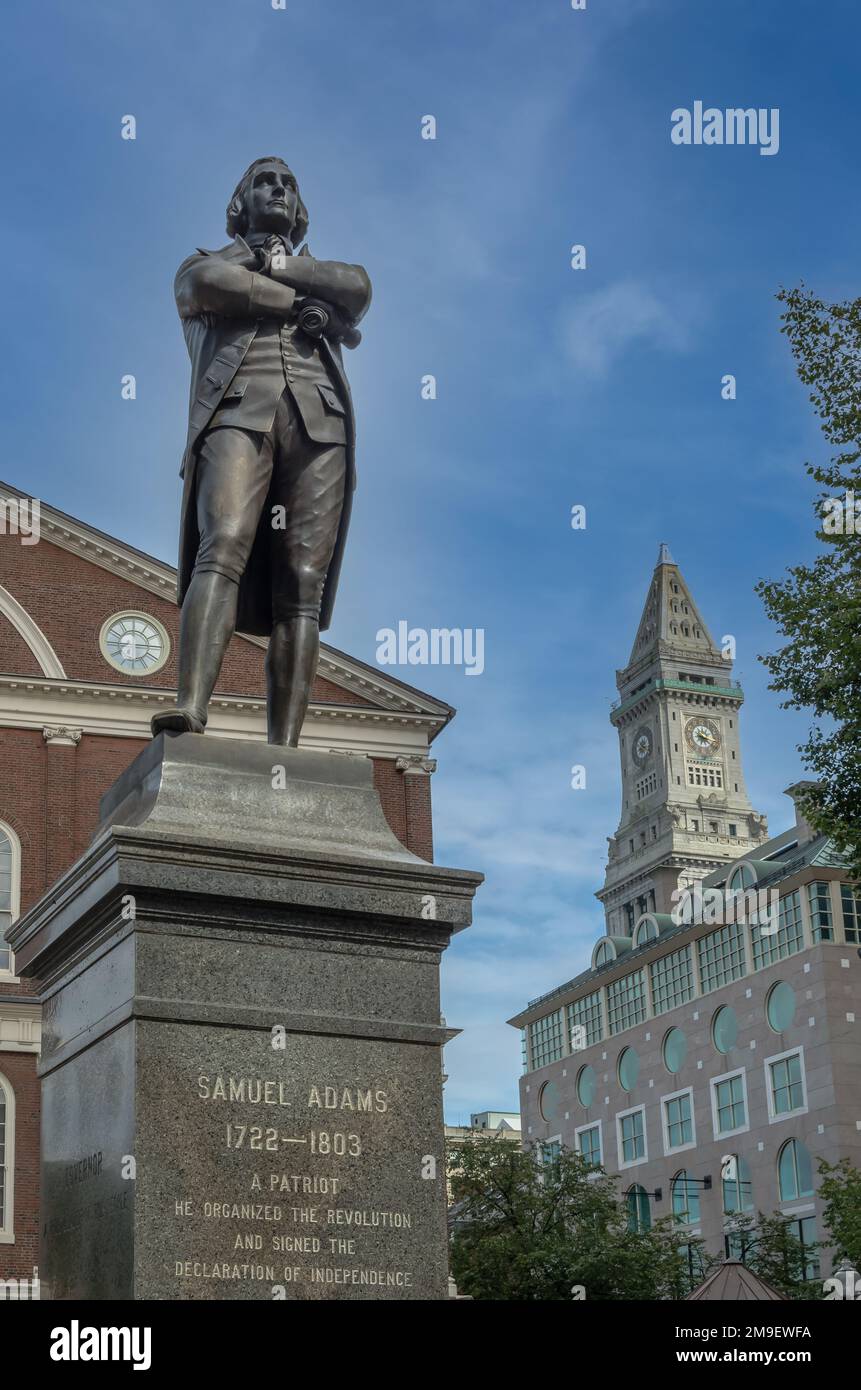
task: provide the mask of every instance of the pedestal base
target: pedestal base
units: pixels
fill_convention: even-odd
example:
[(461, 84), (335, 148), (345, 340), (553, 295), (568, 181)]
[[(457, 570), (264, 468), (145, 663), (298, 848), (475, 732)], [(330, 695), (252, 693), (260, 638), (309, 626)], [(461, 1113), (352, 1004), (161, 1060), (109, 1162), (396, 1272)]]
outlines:
[(89, 850), (12, 930), (20, 972), (39, 976), (44, 986), (41, 1276), (44, 1297), (59, 1299), (435, 1299), (447, 1296), (446, 1194), (440, 1048), (450, 1034), (439, 1022), (438, 963), (453, 931), (468, 924), (479, 875), (427, 865), (400, 846), (384, 819), (367, 760), (187, 735), (161, 735), (103, 798), (103, 823)]

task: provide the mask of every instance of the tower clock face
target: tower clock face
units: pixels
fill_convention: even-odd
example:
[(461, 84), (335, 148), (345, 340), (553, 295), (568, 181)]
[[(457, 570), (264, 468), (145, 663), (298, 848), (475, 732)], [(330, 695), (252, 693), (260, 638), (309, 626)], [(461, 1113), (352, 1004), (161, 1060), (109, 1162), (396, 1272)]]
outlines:
[(641, 766), (645, 764), (651, 755), (652, 751), (652, 737), (650, 731), (644, 727), (638, 730), (634, 736), (633, 747), (634, 758), (637, 764)]
[(717, 753), (721, 745), (720, 733), (717, 725), (710, 719), (688, 719), (685, 729), (685, 737), (691, 749), (700, 756), (712, 756)]

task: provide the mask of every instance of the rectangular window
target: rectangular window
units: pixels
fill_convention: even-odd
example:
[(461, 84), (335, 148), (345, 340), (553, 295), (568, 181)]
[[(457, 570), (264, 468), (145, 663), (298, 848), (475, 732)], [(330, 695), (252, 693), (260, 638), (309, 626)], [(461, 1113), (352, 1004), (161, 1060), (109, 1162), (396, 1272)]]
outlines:
[(778, 910), (778, 930), (774, 934), (764, 935), (758, 926), (751, 925), (751, 937), (753, 968), (758, 970), (803, 949), (804, 943), (800, 889), (791, 893), (780, 895)]
[(816, 1225), (814, 1216), (808, 1216), (788, 1223), (790, 1231), (801, 1243), (807, 1256), (803, 1277), (806, 1282), (820, 1279), (820, 1263), (818, 1250), (812, 1249), (816, 1244)]
[(637, 1162), (645, 1157), (644, 1113), (642, 1109), (637, 1109), (620, 1117), (618, 1122), (621, 1154), (622, 1162), (626, 1164)]
[(712, 1083), (716, 1135), (726, 1135), (747, 1127), (746, 1102), (743, 1073), (736, 1074), (719, 1079)]
[(807, 885), (808, 899), (812, 932), (813, 942), (830, 941), (834, 939), (830, 899), (829, 884), (825, 882), (814, 882)]
[(743, 925), (737, 922), (726, 926), (700, 939), (697, 944), (703, 995), (746, 974)]
[(607, 987), (608, 1023), (611, 1036), (640, 1022), (646, 1017), (646, 1005), (644, 983), (644, 972), (640, 970), (610, 983)]
[(847, 884), (841, 884), (841, 899), (844, 933), (846, 943), (861, 944), (861, 897), (854, 893), (851, 887)]
[(693, 1144), (693, 1126), (691, 1092), (687, 1091), (664, 1101), (665, 1136), (668, 1150), (678, 1149)]
[(768, 1062), (772, 1114), (775, 1118), (805, 1109), (805, 1090), (801, 1054), (796, 1052), (787, 1056)]
[[(603, 1026), (600, 991), (596, 991), (575, 1001), (567, 1006), (568, 1039), (573, 1051), (579, 1050), (572, 1040), (576, 1037), (583, 1037), (580, 1047), (588, 1046), (603, 1040)], [(585, 1029), (585, 1034), (575, 1033), (575, 1029)]]
[(649, 967), (654, 1013), (661, 1014), (689, 1001), (694, 996), (693, 968), (690, 945), (652, 962)]
[(576, 1136), (577, 1149), (589, 1166), (599, 1168), (602, 1164), (600, 1126), (596, 1124), (588, 1128), (577, 1131)]
[(560, 1009), (529, 1025), (531, 1064), (533, 1070), (560, 1059), (564, 1054), (563, 1035), (563, 1015)]
[(521, 1050), (522, 1070), (525, 1074), (529, 1069), (528, 1056), (527, 1028), (521, 1029)]
[(555, 1164), (559, 1157), (561, 1152), (561, 1142), (557, 1139), (553, 1139), (542, 1143), (540, 1147), (542, 1163), (547, 1167), (551, 1167)]

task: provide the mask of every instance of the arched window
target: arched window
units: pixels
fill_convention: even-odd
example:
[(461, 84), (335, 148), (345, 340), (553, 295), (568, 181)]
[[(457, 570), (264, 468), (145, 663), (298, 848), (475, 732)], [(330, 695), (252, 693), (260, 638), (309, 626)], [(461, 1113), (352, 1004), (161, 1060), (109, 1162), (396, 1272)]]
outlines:
[(652, 917), (645, 916), (638, 922), (635, 932), (635, 946), (642, 946), (646, 944), (651, 940), (657, 939), (659, 932), (657, 924)]
[(595, 951), (594, 963), (595, 967), (608, 963), (616, 958), (615, 948), (607, 941), (603, 941), (598, 944)]
[(813, 1178), (811, 1157), (803, 1142), (791, 1138), (782, 1147), (778, 1156), (778, 1172), (779, 1196), (781, 1201), (794, 1200), (801, 1197), (813, 1195)]
[(0, 821), (0, 975), (11, 973), (13, 968), (11, 952), (5, 939), (6, 932), (18, 915), (19, 907), (20, 863), (20, 844), (17, 836), (11, 828)]
[(687, 1224), (697, 1224), (700, 1219), (700, 1203), (698, 1186), (694, 1181), (690, 1180), (686, 1170), (681, 1170), (672, 1181), (672, 1207), (675, 1220), (680, 1223)]
[(722, 1175), (723, 1211), (728, 1214), (753, 1210), (754, 1206), (749, 1166), (744, 1158), (737, 1155), (730, 1155), (723, 1161)]
[(648, 1231), (651, 1227), (651, 1218), (649, 1196), (641, 1185), (635, 1184), (628, 1191), (626, 1195), (626, 1201), (628, 1212), (628, 1230), (633, 1233), (642, 1233)]
[(15, 1130), (15, 1097), (11, 1085), (0, 1072), (0, 1243), (10, 1242), (13, 1236), (13, 1211), (14, 1144)]

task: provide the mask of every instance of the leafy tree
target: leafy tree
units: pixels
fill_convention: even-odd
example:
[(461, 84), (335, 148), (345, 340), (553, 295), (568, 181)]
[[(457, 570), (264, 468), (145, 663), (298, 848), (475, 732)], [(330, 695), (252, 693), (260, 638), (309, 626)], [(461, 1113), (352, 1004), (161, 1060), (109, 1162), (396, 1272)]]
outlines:
[(535, 1301), (572, 1301), (572, 1287), (583, 1286), (587, 1301), (679, 1299), (691, 1290), (685, 1237), (669, 1220), (660, 1221), (648, 1232), (629, 1231), (627, 1208), (618, 1195), (617, 1180), (589, 1167), (580, 1155), (564, 1148), (552, 1162), (543, 1162), (539, 1148), (526, 1149), (490, 1136), (478, 1136), (451, 1152), (449, 1169), (453, 1196), (452, 1272), (461, 1292), (482, 1300)]
[(782, 581), (762, 581), (756, 586), (768, 613), (788, 642), (778, 651), (761, 658), (773, 678), (769, 688), (785, 693), (784, 707), (812, 710), (815, 720), (808, 739), (798, 750), (818, 782), (803, 799), (801, 806), (814, 828), (831, 836), (851, 862), (853, 875), (861, 880), (861, 578), (861, 504), (856, 522), (854, 499), (861, 498), (861, 299), (827, 305), (803, 286), (778, 293), (784, 307), (781, 331), (787, 335), (799, 378), (810, 390), (810, 398), (826, 439), (834, 451), (828, 463), (806, 464), (807, 473), (826, 490), (817, 498), (818, 538), (827, 548), (809, 565), (792, 566)]
[(747, 1214), (735, 1216), (732, 1228), (743, 1251), (742, 1257), (745, 1266), (788, 1299), (797, 1300), (821, 1299), (823, 1295), (822, 1283), (816, 1278), (805, 1277), (816, 1251), (822, 1248), (822, 1243), (803, 1245), (792, 1229), (791, 1221), (778, 1212), (770, 1216), (760, 1212), (756, 1217)]
[(845, 1158), (833, 1166), (822, 1159), (818, 1164), (820, 1176), (819, 1193), (824, 1203), (824, 1222), (831, 1234), (837, 1262), (843, 1257), (847, 1257), (857, 1269), (861, 1269), (861, 1172)]

